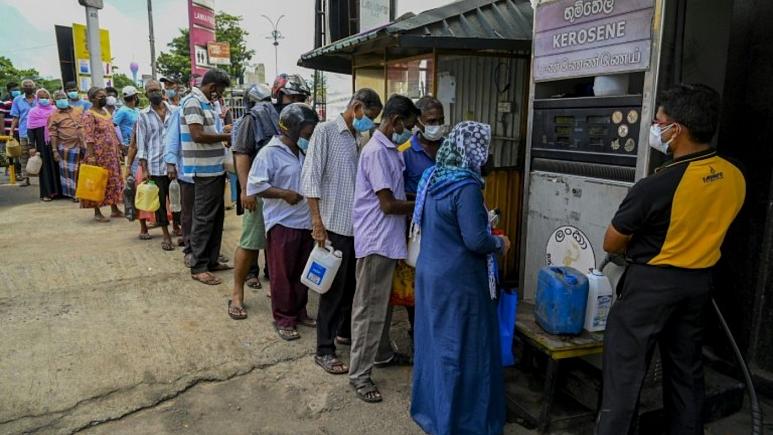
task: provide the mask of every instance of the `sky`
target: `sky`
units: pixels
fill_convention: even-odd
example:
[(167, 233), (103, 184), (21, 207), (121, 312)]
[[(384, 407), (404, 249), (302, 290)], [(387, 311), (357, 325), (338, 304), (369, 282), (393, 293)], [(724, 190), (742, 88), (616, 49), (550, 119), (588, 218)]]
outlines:
[[(54, 26), (85, 22), (85, 11), (76, 0), (0, 0), (0, 12), (3, 17), (3, 24), (0, 28), (0, 56), (9, 57), (17, 68), (35, 67), (44, 77), (56, 78), (60, 76)], [(250, 64), (264, 63), (269, 81), (275, 71), (273, 42), (266, 38), (271, 30), (267, 20), (260, 15), (266, 14), (274, 20), (285, 14), (278, 27), (285, 38), (279, 44), (278, 63), (280, 72), (299, 73), (306, 77), (310, 77), (313, 71), (295, 66), (300, 56), (313, 48), (314, 0), (215, 0), (216, 10), (244, 17), (243, 26), (250, 34), (247, 38), (247, 46), (257, 51)], [(146, 0), (104, 0), (104, 9), (99, 11), (100, 27), (110, 31), (111, 49), (117, 71), (130, 76), (129, 64), (134, 61), (140, 65), (139, 75), (150, 74), (150, 55)], [(187, 0), (152, 0), (156, 54), (166, 50), (166, 44), (179, 34), (179, 28), (188, 27)], [(418, 13), (451, 2), (450, 0), (398, 0), (397, 16), (410, 12)], [(349, 76), (336, 75), (329, 78), (329, 90), (343, 89), (345, 93), (351, 84)]]

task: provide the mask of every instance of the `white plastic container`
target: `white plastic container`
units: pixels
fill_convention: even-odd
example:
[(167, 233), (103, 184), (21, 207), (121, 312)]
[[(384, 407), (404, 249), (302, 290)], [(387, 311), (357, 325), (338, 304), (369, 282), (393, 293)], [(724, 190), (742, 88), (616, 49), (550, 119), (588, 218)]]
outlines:
[(173, 213), (181, 212), (181, 195), (180, 186), (177, 180), (173, 179), (169, 184), (169, 200), (171, 205), (171, 209)]
[(334, 250), (331, 243), (328, 240), (325, 247), (315, 246), (310, 255), (303, 272), (300, 281), (310, 289), (320, 294), (325, 294), (330, 288), (340, 266), (342, 261), (342, 251)]
[(607, 318), (608, 314), (613, 302), (614, 293), (610, 281), (601, 271), (595, 269), (586, 275), (589, 282), (589, 289), (586, 307), (586, 312), (584, 329), (591, 332), (597, 332), (605, 330)]

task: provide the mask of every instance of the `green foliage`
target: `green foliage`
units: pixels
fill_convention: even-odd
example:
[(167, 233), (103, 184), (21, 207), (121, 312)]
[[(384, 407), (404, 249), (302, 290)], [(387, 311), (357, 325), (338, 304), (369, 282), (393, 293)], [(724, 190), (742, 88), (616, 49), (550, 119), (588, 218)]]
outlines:
[[(246, 43), (246, 36), (250, 34), (241, 26), (242, 17), (231, 15), (221, 11), (216, 16), (216, 40), (222, 42), (228, 42), (230, 46), (231, 65), (222, 65), (235, 81), (243, 81), (246, 63), (254, 56), (256, 50), (248, 49)], [(189, 29), (179, 29), (181, 33), (167, 45), (168, 50), (159, 54), (156, 61), (157, 69), (162, 76), (172, 78), (181, 83), (189, 83), (191, 75), (189, 35)]]
[(245, 39), (249, 34), (245, 29), (241, 27), (242, 17), (231, 15), (221, 11), (216, 16), (216, 40), (220, 42), (229, 42), (230, 48), (231, 64), (225, 67), (234, 81), (243, 82), (243, 78), (246, 64), (255, 54), (255, 50), (247, 48)]
[(191, 71), (189, 41), (189, 29), (180, 29), (180, 35), (174, 38), (167, 46), (169, 50), (166, 52), (161, 52), (156, 60), (156, 66), (158, 71), (162, 76), (174, 79), (180, 83), (190, 83)]
[[(4, 96), (6, 83), (15, 82), (21, 85), (21, 81), (25, 79), (34, 79), (38, 85), (44, 87), (50, 91), (56, 89), (61, 88), (61, 80), (51, 80), (41, 79), (37, 70), (32, 68), (28, 69), (17, 69), (9, 59), (3, 56), (0, 56), (0, 91)], [(57, 88), (48, 87), (54, 82), (58, 82), (59, 84)]]
[(125, 74), (121, 73), (117, 73), (113, 75), (113, 87), (117, 89), (120, 92), (123, 87), (128, 86), (136, 86), (135, 82), (129, 77)]

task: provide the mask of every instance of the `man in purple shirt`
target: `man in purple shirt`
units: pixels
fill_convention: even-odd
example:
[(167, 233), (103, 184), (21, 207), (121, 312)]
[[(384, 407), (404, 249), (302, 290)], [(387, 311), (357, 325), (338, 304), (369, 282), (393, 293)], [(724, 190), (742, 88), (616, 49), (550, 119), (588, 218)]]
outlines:
[[(354, 195), (353, 220), (357, 283), (352, 309), (352, 340), (349, 379), (359, 398), (367, 402), (380, 402), (383, 398), (370, 377), (379, 350), (380, 340), (385, 327), (394, 271), (397, 261), (407, 256), (406, 229), (406, 216), (413, 212), (414, 202), (406, 200), (403, 173), (405, 166), (397, 147), (409, 138), (420, 112), (409, 98), (395, 94), (387, 102), (382, 115), (382, 122), (362, 151), (359, 161)], [(403, 355), (396, 354), (389, 349), (390, 356), (386, 362), (400, 363), (408, 359)], [(390, 343), (381, 343), (382, 348)]]

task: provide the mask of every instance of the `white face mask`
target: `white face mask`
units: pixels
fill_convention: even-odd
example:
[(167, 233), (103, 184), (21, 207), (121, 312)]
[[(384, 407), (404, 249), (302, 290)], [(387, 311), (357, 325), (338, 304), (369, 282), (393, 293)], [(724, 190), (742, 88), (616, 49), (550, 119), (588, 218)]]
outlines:
[(426, 125), (422, 134), (423, 137), (429, 141), (435, 142), (441, 140), (446, 133), (446, 125)]
[(650, 127), (649, 142), (649, 146), (658, 151), (662, 153), (667, 155), (669, 150), (669, 146), (673, 140), (674, 136), (666, 142), (662, 142), (662, 134), (671, 129), (674, 125), (673, 123), (662, 129), (659, 125), (655, 124)]
[(107, 96), (106, 101), (106, 105), (109, 106), (115, 106), (117, 102), (117, 101), (116, 97), (112, 96)]

